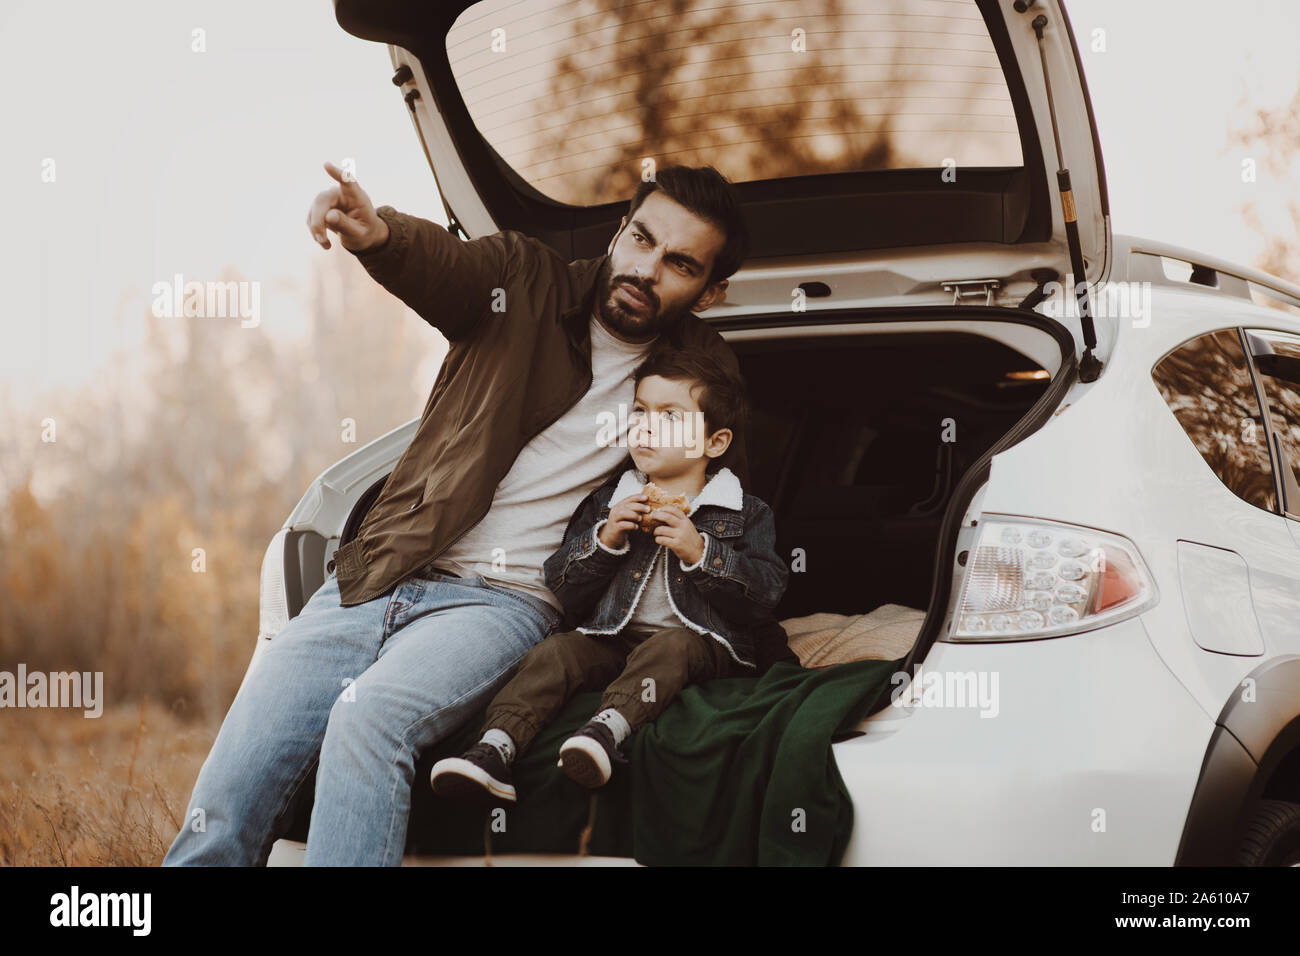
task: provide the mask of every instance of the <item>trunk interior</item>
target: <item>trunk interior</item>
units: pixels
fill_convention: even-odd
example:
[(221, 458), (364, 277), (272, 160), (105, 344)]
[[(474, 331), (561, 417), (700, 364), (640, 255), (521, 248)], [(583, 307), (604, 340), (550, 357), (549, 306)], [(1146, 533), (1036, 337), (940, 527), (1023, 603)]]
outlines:
[(779, 620), (821, 612), (860, 615), (888, 602), (923, 609), (929, 604), (937, 544), (946, 508), (961, 475), (1021, 418), (1048, 387), (1050, 375), (1037, 362), (997, 340), (973, 333), (939, 332), (856, 334), (732, 342), (749, 389), (753, 412), (749, 433), (750, 491), (772, 506), (776, 517), (778, 553), (792, 561), (801, 548), (805, 570), (794, 572), (777, 614)]

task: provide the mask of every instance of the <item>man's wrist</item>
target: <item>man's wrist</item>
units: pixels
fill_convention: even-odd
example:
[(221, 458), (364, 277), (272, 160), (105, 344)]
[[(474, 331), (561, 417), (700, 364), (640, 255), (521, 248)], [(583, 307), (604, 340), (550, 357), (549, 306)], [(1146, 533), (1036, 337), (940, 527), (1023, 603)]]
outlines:
[(364, 256), (382, 251), (387, 247), (391, 237), (391, 230), (382, 216), (377, 216), (378, 220), (382, 227), (382, 239), (362, 249), (354, 251), (354, 255)]

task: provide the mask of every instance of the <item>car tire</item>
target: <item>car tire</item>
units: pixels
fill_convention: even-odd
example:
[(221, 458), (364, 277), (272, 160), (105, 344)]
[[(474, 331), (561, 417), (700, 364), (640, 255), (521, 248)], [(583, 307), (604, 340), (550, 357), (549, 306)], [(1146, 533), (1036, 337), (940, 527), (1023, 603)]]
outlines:
[(1255, 814), (1246, 829), (1237, 852), (1236, 864), (1242, 866), (1300, 866), (1300, 803), (1278, 800), (1263, 800), (1258, 803)]

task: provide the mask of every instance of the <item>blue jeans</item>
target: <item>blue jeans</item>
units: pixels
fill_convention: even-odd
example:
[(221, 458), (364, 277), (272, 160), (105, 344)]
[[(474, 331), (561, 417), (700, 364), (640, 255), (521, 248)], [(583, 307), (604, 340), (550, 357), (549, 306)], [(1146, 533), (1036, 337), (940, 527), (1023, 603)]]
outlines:
[(264, 865), (285, 824), (293, 797), (320, 758), (304, 865), (399, 865), (403, 857), (416, 759), (421, 751), (447, 737), (490, 700), (523, 655), (560, 624), (560, 613), (540, 598), (486, 582), (481, 576), (459, 577), (424, 567), (397, 585), (391, 593), (352, 607), (343, 607), (334, 573), (264, 650), (234, 700), (198, 776), (183, 825), (162, 865)]

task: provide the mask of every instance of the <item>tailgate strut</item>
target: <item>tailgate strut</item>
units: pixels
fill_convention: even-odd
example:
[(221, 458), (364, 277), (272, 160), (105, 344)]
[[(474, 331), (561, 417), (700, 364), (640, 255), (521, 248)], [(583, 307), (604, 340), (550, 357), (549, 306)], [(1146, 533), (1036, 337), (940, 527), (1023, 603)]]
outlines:
[[(1078, 372), (1079, 380), (1085, 382), (1095, 381), (1100, 374), (1101, 363), (1093, 353), (1096, 341), (1091, 305), (1090, 292), (1081, 251), (1075, 205), (1072, 192), (1069, 168), (1064, 166), (1055, 110), (1043, 41), (1048, 18), (1040, 12), (1031, 23), (1037, 37), (1057, 159), (1058, 169), (1056, 174), (1068, 244), (1071, 268), (1075, 276), (1077, 306), (1086, 349), (1080, 359)], [(1022, 12), (1033, 4), (1016, 2), (1016, 9)]]

